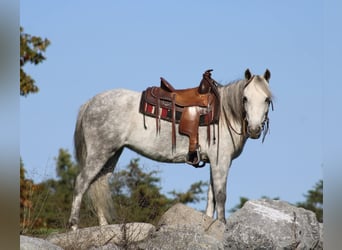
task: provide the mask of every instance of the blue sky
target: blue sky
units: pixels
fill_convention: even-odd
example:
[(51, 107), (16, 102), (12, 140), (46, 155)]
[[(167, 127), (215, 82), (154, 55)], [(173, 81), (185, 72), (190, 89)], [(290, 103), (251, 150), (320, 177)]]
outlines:
[[(20, 6), (20, 23), (27, 33), (48, 38), (51, 42), (46, 54), (47, 60), (39, 66), (28, 66), (24, 69), (34, 78), (40, 89), (40, 93), (20, 99), (20, 153), (29, 177), (38, 182), (55, 176), (55, 161), (59, 148), (66, 148), (73, 154), (73, 132), (78, 109), (86, 101), (97, 93), (114, 88), (126, 88), (140, 92), (150, 85), (158, 85), (161, 75), (178, 88), (187, 88), (198, 84), (204, 71), (210, 68), (214, 69), (213, 78), (224, 84), (242, 77), (247, 67), (255, 74), (263, 74), (267, 67), (271, 72), (271, 88), (275, 98), (275, 111), (270, 113), (270, 133), (263, 144), (258, 140), (248, 140), (242, 155), (233, 162), (228, 179), (227, 208), (235, 207), (241, 196), (256, 199), (262, 196), (277, 197), (292, 203), (304, 200), (303, 194), (322, 178), (325, 160), (324, 152), (337, 152), (339, 140), (333, 137), (324, 137), (324, 130), (329, 126), (321, 120), (330, 116), (330, 109), (324, 107), (328, 96), (337, 94), (326, 87), (325, 69), (335, 64), (328, 59), (327, 38), (330, 33), (330, 26), (326, 24), (327, 8), (322, 1), (218, 1), (214, 4), (207, 1), (103, 1), (33, 1), (23, 0)], [(162, 191), (185, 191), (193, 183), (200, 180), (207, 181), (209, 176), (209, 168), (195, 169), (185, 164), (174, 165), (155, 162), (141, 157), (141, 165), (148, 170), (160, 170)], [(124, 168), (132, 158), (139, 157), (136, 153), (126, 150), (120, 159), (117, 167)], [(201, 210), (205, 209), (205, 201), (191, 206)]]

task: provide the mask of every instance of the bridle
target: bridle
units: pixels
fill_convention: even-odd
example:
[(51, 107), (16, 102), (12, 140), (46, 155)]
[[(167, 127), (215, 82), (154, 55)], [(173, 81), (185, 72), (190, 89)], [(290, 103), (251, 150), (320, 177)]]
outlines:
[[(262, 143), (263, 143), (267, 134), (268, 132), (269, 134), (269, 125), (270, 119), (269, 121), (268, 113), (269, 109), (268, 109), (265, 115), (265, 118), (263, 122), (262, 123), (262, 128), (263, 132)], [(272, 111), (274, 111), (274, 107), (273, 102), (274, 101), (270, 100), (268, 105), (271, 106)]]
[[(242, 124), (241, 130), (240, 132), (235, 129), (232, 125), (230, 121), (226, 112), (225, 111), (223, 112), (227, 123), (229, 132), (232, 138), (232, 131), (237, 135), (245, 137), (247, 134), (247, 128), (248, 122), (245, 109), (244, 110), (242, 116), (242, 120), (241, 124)], [(268, 107), (267, 113), (266, 111), (265, 117), (261, 125), (262, 127), (263, 134), (262, 139), (262, 144), (264, 141), (266, 136), (270, 129), (269, 130), (269, 125), (270, 121), (268, 115), (269, 109)], [(254, 79), (255, 75), (253, 75), (247, 82), (244, 87), (245, 89), (249, 84), (253, 79)], [(273, 102), (270, 98), (268, 105), (271, 106), (272, 111), (274, 111), (274, 107)], [(235, 146), (235, 144), (233, 139), (234, 148)]]

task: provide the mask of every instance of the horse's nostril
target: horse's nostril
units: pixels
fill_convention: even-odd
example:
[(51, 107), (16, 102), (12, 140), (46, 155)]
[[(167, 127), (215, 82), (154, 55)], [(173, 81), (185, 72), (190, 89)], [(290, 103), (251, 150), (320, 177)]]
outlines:
[(248, 129), (248, 133), (253, 136), (256, 136), (260, 134), (261, 132), (261, 128), (260, 126), (254, 127), (250, 127), (249, 125)]

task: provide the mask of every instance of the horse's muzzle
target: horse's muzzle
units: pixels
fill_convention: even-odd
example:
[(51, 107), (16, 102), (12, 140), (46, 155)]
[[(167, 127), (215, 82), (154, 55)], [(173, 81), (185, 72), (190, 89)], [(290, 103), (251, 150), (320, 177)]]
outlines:
[(249, 126), (247, 128), (247, 132), (250, 138), (254, 139), (258, 139), (260, 136), (262, 131), (262, 127), (260, 126), (253, 127)]

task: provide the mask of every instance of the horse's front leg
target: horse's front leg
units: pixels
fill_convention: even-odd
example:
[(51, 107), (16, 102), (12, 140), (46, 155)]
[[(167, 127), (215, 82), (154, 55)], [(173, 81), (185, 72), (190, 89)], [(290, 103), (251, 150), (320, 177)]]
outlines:
[[(217, 218), (221, 221), (225, 223), (226, 222), (225, 217), (225, 210), (226, 196), (227, 178), (229, 170), (230, 162), (231, 161), (225, 160), (221, 160), (217, 165), (213, 164), (211, 167), (211, 186), (216, 209), (217, 213)], [(212, 212), (210, 211), (206, 210), (208, 211), (206, 212)]]
[(216, 203), (214, 198), (213, 187), (213, 183), (212, 179), (211, 170), (210, 171), (210, 182), (208, 190), (207, 198), (206, 215), (213, 218), (214, 217), (215, 207), (215, 203)]

